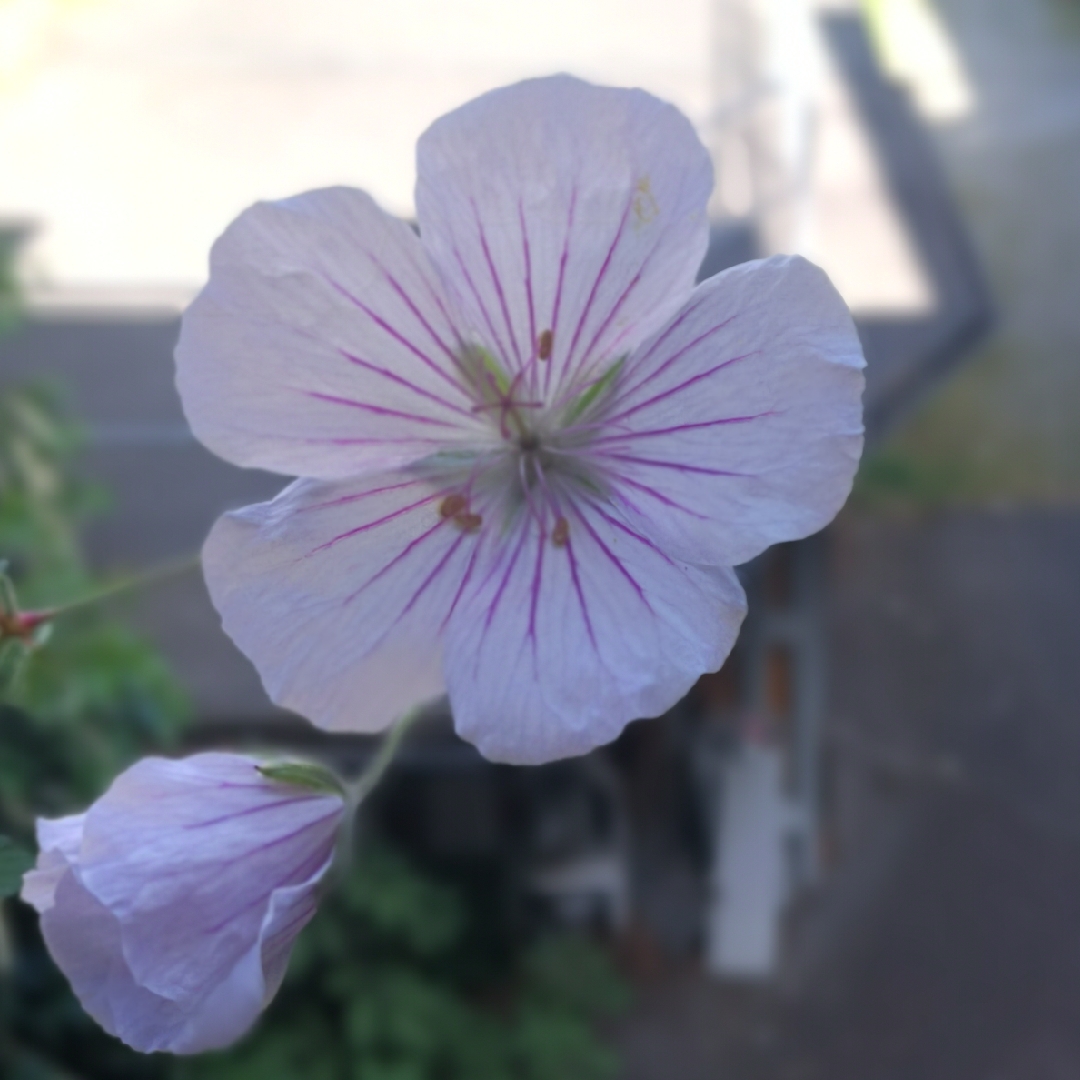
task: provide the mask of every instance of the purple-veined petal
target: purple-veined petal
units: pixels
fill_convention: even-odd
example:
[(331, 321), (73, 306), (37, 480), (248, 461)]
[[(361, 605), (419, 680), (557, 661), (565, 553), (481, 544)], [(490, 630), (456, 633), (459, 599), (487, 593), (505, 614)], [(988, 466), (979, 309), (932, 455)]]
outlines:
[[(640, 90), (596, 87), (569, 76), (554, 76), (494, 90), (439, 119), (420, 138), (417, 153), (417, 208), (422, 240), (476, 332), (511, 372), (529, 367), (532, 388), (552, 397), (560, 386), (629, 351), (686, 299), (708, 242), (706, 205), (712, 186), (712, 163), (691, 125), (678, 110)], [(535, 363), (544, 332), (550, 331), (550, 361)]]
[(202, 754), (178, 761), (147, 757), (116, 779), (108, 793), (87, 812), (76, 877), (122, 923), (125, 956), (135, 980), (146, 989), (181, 1003), (205, 995), (208, 987), (222, 981), (258, 939), (271, 893), (280, 888), (313, 885), (329, 866), (343, 807), (341, 797), (290, 788), (260, 776), (253, 760), (230, 754)]
[(33, 906), (40, 915), (53, 905), (56, 888), (81, 845), (85, 815), (79, 814), (57, 819), (38, 819), (36, 826), (39, 854), (36, 865), (24, 875), (20, 899)]
[(271, 698), (330, 731), (379, 731), (409, 707), (443, 692), (441, 629), (478, 538), (439, 514), (445, 492), (428, 480), (401, 472), (333, 483), (298, 480), (270, 503), (248, 507), (220, 518), (204, 547), (203, 564), (210, 592), (228, 634), (255, 665)]
[[(251, 758), (210, 752), (178, 761), (148, 757), (125, 771), (84, 815), (39, 824), (41, 851), (36, 869), (26, 875), (23, 894), (41, 910), (45, 943), (86, 1009), (103, 1027), (139, 1050), (193, 1053), (228, 1045), (250, 1027), (279, 985), (293, 940), (315, 909), (315, 888), (330, 864), (344, 808), (343, 798), (268, 779)], [(65, 867), (46, 897), (44, 887), (58, 858)]]
[(302, 885), (281, 888), (275, 891), (264, 919), (259, 942), (259, 955), (267, 1002), (276, 994), (284, 977), (295, 937), (316, 912), (318, 898), (312, 890)]
[(265, 1003), (265, 981), (259, 969), (257, 945), (248, 948), (223, 979), (196, 1007), (155, 993), (140, 985), (123, 960), (124, 950), (120, 924), (114, 915), (69, 872), (57, 888), (57, 905), (42, 915), (42, 928), (53, 957), (66, 976), (86, 1012), (104, 1028), (140, 1052), (165, 1051), (186, 1054), (224, 1047), (238, 1039), (249, 1029)]
[(863, 353), (847, 308), (823, 271), (799, 257), (776, 257), (735, 267), (699, 285), (684, 308), (629, 357), (603, 415), (604, 429), (589, 448), (591, 457), (610, 477), (616, 500), (632, 521), (673, 557), (707, 565), (738, 565), (773, 543), (801, 538), (819, 530), (834, 517), (849, 493), (862, 448)]
[(564, 506), (569, 528), (566, 546), (556, 546), (524, 517), (498, 546), (486, 537), (472, 575), (448, 626), (445, 667), (456, 729), (492, 760), (531, 765), (584, 752), (615, 738), (630, 720), (660, 714), (680, 700), (702, 673), (719, 668), (735, 640), (746, 607), (743, 591), (731, 569), (692, 567), (669, 558), (609, 506), (580, 499)]
[(334, 187), (275, 202), (255, 204), (239, 216), (213, 246), (209, 282), (184, 314), (176, 354), (178, 386), (188, 421), (199, 440), (228, 461), (293, 475), (340, 477), (421, 458), (437, 447), (475, 434), (482, 426), (460, 377), (458, 333), (446, 298), (420, 242), (406, 224), (385, 214), (365, 192)]

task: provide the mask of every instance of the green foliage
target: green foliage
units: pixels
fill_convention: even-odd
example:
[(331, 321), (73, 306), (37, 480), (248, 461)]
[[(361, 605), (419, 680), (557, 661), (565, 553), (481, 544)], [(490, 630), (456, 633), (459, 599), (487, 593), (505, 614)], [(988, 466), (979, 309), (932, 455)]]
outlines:
[(0, 230), (0, 331), (6, 330), (16, 323), (19, 311), (19, 290), (15, 272), (16, 252), (21, 239), (18, 230)]
[(936, 506), (954, 499), (964, 486), (964, 478), (960, 469), (955, 463), (946, 464), (924, 460), (891, 443), (880, 449), (866, 454), (861, 461), (852, 494), (852, 505), (865, 508), (879, 508), (885, 506), (897, 506), (907, 508), (920, 508)]
[(31, 853), (17, 844), (8, 837), (0, 835), (0, 898), (13, 895), (19, 891), (23, 874), (33, 865), (34, 857)]
[(352, 873), (338, 883), (300, 939), (282, 991), (255, 1034), (238, 1048), (184, 1067), (179, 1080), (357, 1080), (604, 1080), (615, 1072), (615, 1061), (593, 1031), (596, 1018), (624, 1006), (626, 993), (602, 949), (580, 938), (546, 938), (478, 974), (467, 953), (474, 947), (478, 906), (468, 904), (464, 892), (427, 878), (397, 852), (375, 843), (362, 848)]
[[(86, 517), (104, 504), (100, 493), (74, 477), (73, 464), (83, 442), (79, 430), (66, 415), (58, 391), (42, 387), (2, 387), (0, 397), (0, 896), (13, 893), (29, 863), (35, 815), (53, 816), (82, 808), (101, 793), (113, 776), (141, 754), (175, 745), (185, 713), (185, 698), (154, 651), (95, 604), (77, 606), (37, 625), (25, 613), (64, 606), (100, 592), (103, 585), (84, 559), (79, 533)], [(32, 910), (9, 899), (0, 909), (0, 1076), (17, 1080), (163, 1080), (162, 1062), (139, 1057), (106, 1036), (85, 1016), (43, 949)], [(0, 241), (0, 330), (13, 320), (17, 305), (10, 264)]]
[[(110, 779), (140, 753), (174, 744), (185, 709), (185, 699), (160, 658), (138, 637), (94, 605), (75, 606), (41, 627), (31, 640), (8, 639), (0, 642), (0, 705), (5, 711), (0, 733), (0, 827), (27, 834), (35, 814), (66, 812), (95, 798)], [(39, 609), (61, 607), (100, 591), (103, 584), (85, 563), (79, 531), (87, 515), (102, 505), (101, 495), (73, 476), (71, 464), (81, 445), (79, 430), (66, 418), (56, 392), (38, 387), (6, 390), (0, 397), (0, 555), (10, 567), (2, 582), (3, 608)], [(46, 626), (51, 630), (47, 648), (41, 646)]]

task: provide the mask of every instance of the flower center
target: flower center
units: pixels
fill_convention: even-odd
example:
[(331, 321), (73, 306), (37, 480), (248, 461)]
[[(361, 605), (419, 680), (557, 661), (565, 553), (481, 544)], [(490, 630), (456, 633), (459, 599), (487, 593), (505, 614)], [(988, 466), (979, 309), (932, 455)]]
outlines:
[(572, 525), (566, 515), (578, 496), (602, 497), (607, 487), (601, 466), (589, 456), (588, 447), (603, 422), (605, 404), (619, 377), (624, 358), (584, 368), (567, 385), (542, 392), (538, 365), (552, 360), (553, 337), (545, 330), (538, 339), (533, 359), (512, 375), (496, 356), (481, 344), (464, 346), (458, 356), (459, 369), (473, 398), (472, 413), (489, 416), (501, 441), (482, 450), (436, 455), (440, 466), (450, 466), (445, 495), (439, 506), (440, 517), (467, 533), (477, 533), (488, 517), (507, 522), (524, 515), (555, 548), (570, 546)]

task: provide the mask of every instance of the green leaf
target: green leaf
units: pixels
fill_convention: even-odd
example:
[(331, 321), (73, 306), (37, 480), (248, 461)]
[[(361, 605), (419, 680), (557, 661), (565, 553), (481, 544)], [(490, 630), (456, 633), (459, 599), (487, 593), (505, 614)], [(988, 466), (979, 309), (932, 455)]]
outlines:
[(257, 771), (267, 778), (281, 783), (302, 788), (313, 792), (332, 794), (344, 797), (346, 793), (341, 781), (332, 771), (318, 764), (307, 762), (277, 762), (257, 766)]
[(23, 875), (34, 865), (35, 858), (33, 854), (17, 844), (9, 837), (0, 835), (0, 898), (16, 894), (21, 888)]
[(565, 416), (565, 423), (571, 423), (575, 421), (604, 393), (610, 388), (622, 367), (625, 357), (618, 360), (570, 405)]

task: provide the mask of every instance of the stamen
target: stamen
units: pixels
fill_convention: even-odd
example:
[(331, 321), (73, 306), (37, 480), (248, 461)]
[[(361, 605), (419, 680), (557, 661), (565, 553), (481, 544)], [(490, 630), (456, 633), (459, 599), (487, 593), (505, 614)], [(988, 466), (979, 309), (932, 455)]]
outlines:
[(480, 527), (483, 519), (480, 515), (473, 513), (457, 515), (454, 520), (464, 532), (469, 533), (477, 531)]
[(566, 546), (569, 540), (569, 521), (561, 515), (557, 520), (552, 530), (551, 539), (553, 546), (561, 548)]
[(543, 361), (549, 360), (552, 354), (553, 340), (553, 333), (551, 329), (546, 329), (540, 334), (538, 345), (538, 358)]
[(444, 498), (441, 503), (439, 509), (440, 516), (445, 519), (455, 517), (467, 508), (468, 502), (465, 496), (459, 493), (455, 493)]

